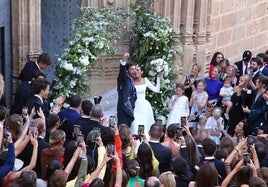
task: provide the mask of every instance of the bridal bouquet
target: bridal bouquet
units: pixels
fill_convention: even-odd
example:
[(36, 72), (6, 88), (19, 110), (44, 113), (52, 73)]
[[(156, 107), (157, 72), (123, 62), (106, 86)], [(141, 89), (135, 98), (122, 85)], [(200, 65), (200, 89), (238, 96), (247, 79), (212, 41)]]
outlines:
[(153, 76), (157, 74), (158, 73), (163, 72), (163, 76), (166, 77), (168, 75), (169, 71), (169, 65), (166, 61), (161, 58), (157, 58), (159, 59), (154, 60), (153, 59), (150, 63), (152, 67), (152, 69), (153, 70), (149, 71), (149, 75), (152, 75)]

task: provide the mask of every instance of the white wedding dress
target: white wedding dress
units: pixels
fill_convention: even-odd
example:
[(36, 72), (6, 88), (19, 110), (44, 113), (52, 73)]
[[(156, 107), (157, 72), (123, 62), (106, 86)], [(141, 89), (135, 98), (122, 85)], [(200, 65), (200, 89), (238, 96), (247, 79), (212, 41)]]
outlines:
[(146, 89), (147, 87), (154, 92), (158, 93), (160, 90), (160, 79), (161, 78), (157, 77), (157, 83), (155, 87), (147, 78), (143, 78), (145, 79), (145, 84), (139, 85), (135, 85), (137, 97), (137, 99), (135, 103), (134, 114), (134, 120), (131, 125), (132, 134), (137, 134), (138, 132), (138, 125), (144, 125), (144, 132), (148, 140), (149, 136), (148, 132), (150, 129), (151, 125), (155, 123), (153, 111), (150, 103), (146, 100), (145, 95), (146, 97)]

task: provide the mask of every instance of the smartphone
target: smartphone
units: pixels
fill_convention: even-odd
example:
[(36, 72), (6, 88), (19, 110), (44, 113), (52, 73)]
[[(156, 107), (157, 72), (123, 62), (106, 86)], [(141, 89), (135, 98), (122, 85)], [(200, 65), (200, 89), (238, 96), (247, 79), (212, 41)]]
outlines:
[(138, 125), (138, 135), (143, 135), (144, 133), (144, 125)]
[(110, 143), (108, 143), (107, 146), (106, 150), (107, 148), (107, 155), (110, 157), (114, 155), (115, 153), (115, 148), (114, 144)]
[(114, 128), (114, 127), (116, 124), (116, 116), (110, 116), (109, 119), (109, 126), (110, 128)]
[(80, 146), (81, 146), (82, 142), (83, 144), (84, 139), (84, 135), (83, 134), (79, 134), (77, 137), (76, 142), (77, 140), (77, 145)]
[(76, 138), (80, 133), (82, 131), (79, 129), (81, 129), (80, 125), (74, 125), (73, 128), (73, 133)]
[(181, 119), (181, 127), (184, 127), (186, 124), (186, 116), (182, 116)]
[(247, 165), (247, 163), (250, 163), (250, 154), (248, 153), (244, 153), (243, 156), (243, 161), (244, 165)]
[(4, 138), (8, 138), (9, 134), (9, 128), (5, 126), (3, 128), (3, 134)]
[(183, 128), (182, 127), (178, 127), (177, 129), (176, 136), (177, 139), (181, 137), (183, 132)]
[(34, 104), (36, 115), (39, 110), (40, 106), (37, 102), (36, 102), (34, 102)]
[(21, 114), (23, 119), (25, 119), (27, 117), (28, 113), (28, 107), (22, 107), (22, 114)]
[(31, 124), (29, 127), (29, 134), (32, 134), (33, 137), (37, 132), (37, 125), (35, 124)]
[(237, 143), (241, 142), (239, 141), (245, 137), (241, 134), (239, 134), (237, 135), (237, 139), (236, 143), (239, 144)]
[(98, 128), (94, 127), (91, 133), (92, 133), (92, 142), (96, 142), (98, 137), (102, 137), (101, 136), (100, 128)]
[(255, 142), (255, 137), (251, 135), (248, 135), (247, 140), (247, 146), (252, 146)]

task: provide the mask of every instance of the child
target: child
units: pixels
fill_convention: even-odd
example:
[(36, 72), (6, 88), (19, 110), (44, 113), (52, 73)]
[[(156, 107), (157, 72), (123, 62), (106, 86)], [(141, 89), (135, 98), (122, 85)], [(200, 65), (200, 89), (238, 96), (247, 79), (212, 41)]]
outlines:
[(225, 124), (224, 123), (224, 121), (222, 117), (221, 116), (221, 109), (220, 107), (216, 107), (213, 109), (212, 116), (208, 118), (207, 123), (206, 121), (205, 129), (207, 129), (209, 138), (215, 141), (215, 142), (218, 146), (220, 142), (221, 133), (220, 132), (219, 125)]
[(197, 134), (196, 138), (198, 141), (196, 142), (200, 142), (202, 144), (203, 139), (208, 138), (208, 134), (206, 129), (205, 128), (206, 123), (207, 121), (207, 117), (202, 114), (199, 117), (199, 122), (197, 126)]
[(184, 85), (181, 83), (177, 83), (176, 88), (176, 95), (173, 95), (169, 106), (170, 111), (168, 119), (167, 126), (173, 123), (181, 123), (181, 117), (184, 116), (189, 116), (189, 107), (188, 98), (182, 94), (184, 94)]
[[(198, 121), (197, 123), (196, 117), (206, 110), (206, 107), (208, 99), (208, 95), (206, 91), (205, 90), (206, 86), (206, 82), (202, 79), (197, 82), (197, 88), (196, 90), (192, 92), (191, 98), (189, 104), (191, 108), (190, 116), (190, 120), (191, 118), (193, 122), (189, 122), (189, 127), (191, 128), (193, 136), (194, 135), (196, 134), (197, 125)], [(195, 121), (196, 119), (196, 122), (193, 121)]]
[(226, 77), (225, 76), (223, 84), (224, 83), (223, 87), (220, 90), (220, 96), (224, 98), (222, 100), (222, 104), (223, 104), (227, 107), (225, 112), (224, 115), (227, 121), (228, 119), (229, 121), (229, 111), (231, 110), (233, 103), (232, 105), (231, 98), (232, 94), (233, 96), (234, 91), (232, 86), (230, 85), (232, 85), (232, 81), (231, 77)]

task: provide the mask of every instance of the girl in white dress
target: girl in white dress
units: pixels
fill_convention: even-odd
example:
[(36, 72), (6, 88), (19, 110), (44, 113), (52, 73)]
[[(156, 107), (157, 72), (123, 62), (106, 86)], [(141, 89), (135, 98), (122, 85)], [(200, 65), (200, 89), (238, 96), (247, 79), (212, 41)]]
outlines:
[(184, 86), (182, 83), (178, 83), (176, 86), (176, 95), (173, 95), (169, 106), (170, 111), (167, 124), (168, 126), (173, 123), (181, 123), (181, 117), (184, 116), (189, 116), (189, 106), (188, 97), (184, 96)]
[(150, 103), (146, 100), (145, 95), (146, 97), (146, 89), (147, 87), (154, 92), (158, 93), (160, 90), (160, 81), (162, 73), (159, 73), (157, 77), (157, 83), (155, 87), (153, 84), (147, 79), (149, 78), (143, 78), (142, 76), (143, 72), (139, 66), (137, 66), (136, 69), (136, 75), (134, 79), (134, 82), (136, 90), (137, 98), (135, 103), (134, 114), (134, 120), (131, 125), (131, 130), (133, 135), (138, 133), (138, 125), (144, 125), (144, 133), (148, 139), (149, 137), (148, 132), (149, 132), (151, 125), (155, 123), (153, 111)]

